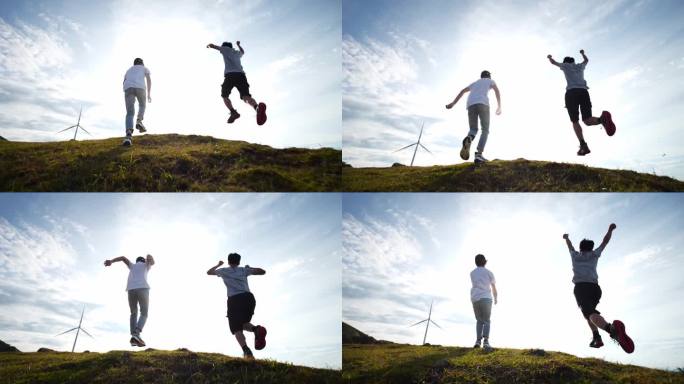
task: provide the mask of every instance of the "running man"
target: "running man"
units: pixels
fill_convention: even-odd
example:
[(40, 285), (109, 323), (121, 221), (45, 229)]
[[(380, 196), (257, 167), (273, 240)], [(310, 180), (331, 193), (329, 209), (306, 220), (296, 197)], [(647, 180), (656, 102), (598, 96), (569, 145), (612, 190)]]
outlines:
[(267, 272), (260, 268), (253, 268), (248, 265), (244, 267), (239, 267), (241, 256), (236, 253), (229, 253), (228, 258), (229, 268), (216, 269), (225, 263), (219, 261), (217, 265), (208, 270), (207, 274), (221, 277), (227, 289), (227, 315), (229, 322), (230, 331), (235, 337), (243, 351), (243, 357), (246, 359), (254, 359), (253, 353), (247, 345), (243, 331), (253, 332), (255, 335), (254, 345), (256, 350), (262, 350), (266, 345), (266, 336), (267, 332), (266, 328), (260, 325), (254, 326), (251, 322), (256, 304), (255, 298), (249, 289), (247, 278), (251, 275), (263, 275)]
[[(124, 263), (129, 269), (127, 284), (128, 299), (130, 310), (130, 331), (131, 337), (130, 342), (131, 346), (143, 347), (146, 346), (140, 335), (146, 322), (148, 316), (149, 298), (149, 293), (150, 287), (147, 281), (147, 275), (150, 269), (155, 263), (154, 258), (148, 254), (145, 258), (137, 256), (135, 264), (132, 264), (124, 255), (110, 260), (105, 260), (104, 265), (108, 267), (114, 263), (120, 261)], [(140, 316), (138, 319), (138, 305), (140, 308)]]
[(579, 123), (579, 114), (581, 110), (582, 120), (586, 126), (602, 124), (605, 129), (607, 134), (610, 136), (614, 135), (616, 128), (611, 115), (608, 111), (603, 111), (599, 118), (592, 116), (592, 107), (587, 84), (584, 78), (584, 71), (589, 60), (583, 50), (579, 50), (584, 60), (579, 64), (575, 64), (574, 57), (565, 57), (563, 63), (559, 63), (554, 60), (550, 54), (547, 57), (551, 64), (559, 67), (563, 72), (565, 76), (567, 84), (565, 96), (565, 104), (576, 135), (580, 143), (580, 148), (576, 155), (583, 156), (591, 152), (583, 136), (582, 128)]
[(224, 81), (221, 87), (221, 95), (227, 108), (229, 109), (230, 113), (227, 123), (231, 125), (240, 115), (235, 109), (230, 101), (229, 96), (233, 87), (237, 88), (241, 99), (253, 107), (256, 112), (256, 120), (258, 125), (262, 125), (267, 121), (266, 110), (266, 104), (262, 102), (258, 104), (249, 92), (249, 85), (245, 73), (241, 64), (241, 58), (244, 54), (244, 50), (241, 46), (238, 40), (236, 44), (239, 50), (235, 50), (230, 42), (224, 42), (219, 46), (212, 44), (208, 44), (206, 48), (212, 48), (218, 50), (223, 56), (225, 68), (224, 71)]
[(599, 258), (611, 238), (612, 233), (616, 228), (616, 224), (611, 224), (600, 246), (594, 250), (594, 241), (583, 239), (580, 243), (580, 252), (575, 251), (567, 233), (563, 235), (571, 255), (573, 271), (574, 294), (577, 302), (593, 334), (592, 342), (588, 345), (593, 348), (599, 348), (604, 345), (598, 330), (600, 328), (609, 334), (611, 338), (617, 341), (625, 352), (630, 353), (634, 352), (634, 344), (632, 340), (626, 333), (624, 322), (615, 319), (612, 323), (607, 323), (596, 308), (602, 295), (601, 289), (598, 283), (597, 264)]
[[(146, 107), (146, 102), (151, 102), (151, 77), (149, 69), (145, 67), (141, 58), (135, 58), (133, 66), (128, 69), (124, 78), (123, 85), (125, 96), (125, 104), (127, 113), (125, 122), (126, 128), (126, 136), (123, 142), (124, 147), (132, 145), (133, 123), (133, 117), (135, 113), (135, 100), (138, 100), (139, 109), (135, 126), (141, 134), (147, 131), (142, 122)], [(147, 84), (147, 90), (146, 92), (145, 83)]]
[(482, 129), (475, 156), (475, 163), (482, 163), (487, 161), (483, 155), (483, 151), (486, 144), (489, 132), (490, 117), (488, 93), (490, 89), (494, 90), (497, 101), (497, 107), (496, 114), (501, 115), (501, 109), (500, 92), (496, 84), (491, 78), (490, 72), (485, 70), (481, 72), (481, 78), (462, 90), (452, 102), (446, 105), (446, 109), (451, 109), (460, 99), (466, 92), (470, 92), (467, 101), (467, 106), (469, 125), (470, 129), (468, 134), (463, 140), (460, 155), (463, 160), (468, 160), (470, 155), (470, 146), (478, 131), (477, 124), (479, 118)]
[(476, 269), (470, 272), (470, 276), (472, 284), (471, 293), (471, 299), (476, 319), (476, 342), (473, 348), (480, 348), (483, 339), (482, 347), (488, 351), (492, 349), (489, 343), (490, 319), (492, 304), (492, 292), (493, 296), (494, 304), (497, 304), (497, 299), (498, 295), (497, 291), (495, 278), (492, 272), (485, 267), (487, 261), (482, 253), (475, 256)]

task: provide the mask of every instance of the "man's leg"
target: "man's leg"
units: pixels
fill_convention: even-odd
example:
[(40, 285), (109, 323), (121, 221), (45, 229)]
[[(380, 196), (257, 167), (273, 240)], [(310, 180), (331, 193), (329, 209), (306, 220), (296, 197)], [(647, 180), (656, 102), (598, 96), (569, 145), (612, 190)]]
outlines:
[(149, 298), (149, 289), (139, 289), (137, 294), (140, 307), (140, 316), (137, 323), (136, 330), (138, 337), (143, 329), (145, 325), (148, 316)]
[(234, 114), (238, 113), (237, 112), (234, 108), (231, 101), (230, 101), (229, 97), (223, 97), (223, 99), (224, 103), (231, 113), (231, 115)]
[(478, 105), (474, 105), (467, 108), (468, 112), (469, 130), (468, 135), (473, 140), (477, 134), (478, 130)]
[(130, 333), (133, 337), (136, 333), (138, 310), (138, 299), (135, 290), (128, 290), (128, 297), (130, 312), (130, 317), (129, 321), (130, 329)]
[(574, 131), (580, 143), (580, 145), (584, 143), (586, 144), (584, 139), (582, 130), (581, 126), (578, 121), (573, 121), (572, 123)]
[(489, 132), (490, 116), (490, 109), (488, 105), (480, 104), (478, 107), (478, 113), (482, 130), (479, 141), (478, 140), (477, 152), (476, 154), (482, 155), (484, 149), (486, 144)]
[(601, 329), (610, 334), (611, 332), (610, 324), (607, 322), (605, 320), (600, 314), (594, 313), (589, 316), (589, 321), (588, 319), (589, 324), (593, 331), (597, 327)]
[(127, 111), (125, 122), (126, 136), (129, 137), (133, 134), (133, 119), (135, 111), (135, 105), (134, 107), (135, 97), (135, 93), (133, 88), (128, 88), (125, 92), (125, 99), (126, 113)]
[(473, 303), (473, 308), (476, 320), (476, 346), (478, 347), (481, 342), (484, 323), (481, 321), (482, 317), (480, 303), (479, 301)]
[(256, 111), (258, 103), (256, 101), (251, 95), (248, 95), (241, 98), (246, 103), (253, 107)]
[(139, 108), (137, 116), (137, 122), (142, 122), (146, 108), (146, 101), (147, 103), (146, 94), (146, 90), (141, 88), (136, 88), (135, 91), (135, 95), (138, 101)]
[(485, 346), (488, 346), (488, 341), (490, 329), (490, 321), (492, 302), (490, 299), (481, 299), (481, 305), (482, 309), (481, 311), (483, 326), (482, 334), (483, 336)]

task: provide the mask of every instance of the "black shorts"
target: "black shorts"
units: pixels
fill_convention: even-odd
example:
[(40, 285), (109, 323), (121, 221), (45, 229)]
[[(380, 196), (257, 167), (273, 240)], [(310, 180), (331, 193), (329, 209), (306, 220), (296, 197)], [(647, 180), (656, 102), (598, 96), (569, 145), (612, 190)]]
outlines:
[(574, 88), (566, 91), (565, 96), (565, 105), (571, 121), (574, 122), (579, 122), (579, 111), (581, 111), (582, 118), (583, 120), (592, 117), (592, 106), (588, 90), (581, 88)]
[(241, 98), (243, 98), (251, 96), (249, 92), (249, 85), (246, 76), (244, 72), (230, 72), (232, 73), (225, 74), (224, 81), (221, 87), (221, 96), (224, 98), (229, 96), (233, 87), (237, 88), (239, 92)]
[(256, 303), (253, 294), (249, 292), (246, 292), (228, 297), (227, 304), (227, 316), (229, 320), (229, 325), (231, 333), (235, 334), (237, 332), (243, 330), (243, 325), (251, 321), (254, 311)]
[(587, 320), (592, 313), (601, 314), (596, 308), (600, 300), (602, 293), (600, 286), (597, 283), (581, 282), (575, 284), (574, 293), (577, 303), (586, 319)]

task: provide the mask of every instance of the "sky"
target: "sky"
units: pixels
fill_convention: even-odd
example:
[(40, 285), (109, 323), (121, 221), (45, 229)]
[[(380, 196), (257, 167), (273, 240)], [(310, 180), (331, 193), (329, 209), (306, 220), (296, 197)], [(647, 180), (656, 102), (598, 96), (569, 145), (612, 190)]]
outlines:
[[(494, 115), (496, 100), (492, 91), (489, 96), (492, 109), (489, 139), (483, 155), (490, 159), (525, 159), (578, 163), (596, 167), (633, 170), (684, 179), (684, 110), (682, 106), (684, 67), (684, 3), (678, 0), (534, 1), (426, 1), (388, 0), (368, 1), (344, 0), (342, 13), (343, 111), (343, 160), (354, 166), (388, 166), (395, 162), (410, 164), (413, 149), (392, 153), (416, 141), (422, 122), (426, 127), (421, 141), (433, 154), (420, 149), (414, 165), (454, 164), (463, 162), (457, 153), (468, 130), (466, 96), (451, 110), (444, 108), (461, 90), (478, 79), (482, 70), (488, 69), (501, 92), (502, 115)], [(617, 133), (609, 138), (600, 126), (584, 127), (584, 137), (593, 153), (583, 158), (576, 155), (579, 146), (564, 106), (565, 79), (561, 71), (546, 60), (549, 53), (558, 61), (569, 55), (580, 61), (579, 49), (584, 49), (590, 60), (585, 72), (595, 116), (609, 109), (617, 126)]]
[[(410, 344), (422, 344), (425, 325), (409, 326), (427, 317), (430, 304), (434, 299), (432, 318), (442, 329), (430, 326), (426, 342), (433, 344), (468, 347), (475, 343), (475, 320), (470, 299), (470, 273), (475, 267), (474, 256), (481, 252), (488, 260), (487, 267), (495, 274), (499, 303), (492, 308), (490, 342), (494, 348), (539, 348), (622, 363), (669, 369), (684, 367), (684, 313), (680, 298), (684, 288), (684, 259), (681, 254), (684, 244), (684, 202), (679, 194), (347, 194), (343, 196), (342, 253), (343, 321), (376, 338)], [(611, 222), (618, 226), (599, 260), (597, 269), (603, 296), (597, 308), (608, 321), (621, 319), (636, 345), (635, 353), (628, 355), (604, 333), (605, 347), (590, 349), (591, 332), (573, 296), (571, 259), (562, 235), (567, 232), (576, 248), (584, 237), (600, 244)]]
[[(242, 351), (229, 330), (226, 315), (226, 289), (221, 279), (205, 273), (231, 252), (242, 254), (242, 264), (265, 269), (266, 275), (250, 277), (249, 284), (257, 303), (252, 323), (264, 325), (268, 329), (267, 346), (263, 351), (254, 351), (257, 358), (291, 362), (299, 365), (341, 369), (341, 305), (340, 248), (341, 218), (340, 195), (333, 194), (0, 194), (0, 340), (29, 352), (44, 347), (66, 351), (71, 350), (75, 334), (56, 335), (78, 325), (81, 309), (85, 306), (83, 326), (95, 339), (79, 335), (77, 351), (133, 350), (129, 343), (129, 308), (125, 290), (128, 270), (122, 262), (105, 268), (103, 261), (122, 255), (131, 260), (149, 253), (155, 257), (156, 263), (149, 272), (150, 296), (149, 316), (142, 335), (148, 347), (167, 350), (179, 348), (241, 357)], [(253, 335), (247, 333), (248, 344), (253, 344)]]
[[(124, 75), (136, 57), (141, 57), (151, 72), (152, 84), (152, 103), (148, 103), (144, 122), (150, 134), (173, 133), (209, 135), (225, 139), (240, 140), (280, 147), (341, 147), (340, 67), (341, 8), (338, 1), (326, 0), (251, 1), (225, 0), (111, 0), (97, 1), (75, 0), (7, 0), (0, 3), (0, 136), (17, 141), (55, 141), (72, 139), (73, 132), (56, 133), (76, 123), (81, 105), (83, 109), (82, 125), (92, 136), (78, 134), (83, 139), (124, 136), (126, 114), (122, 84)], [(263, 127), (255, 125), (255, 112), (240, 100), (236, 89), (231, 94), (231, 100), (242, 117), (230, 126), (225, 123), (229, 113), (220, 96), (220, 86), (223, 81), (223, 58), (217, 51), (205, 48), (207, 44), (241, 40), (245, 53), (242, 61), (254, 99), (267, 103), (269, 120)]]

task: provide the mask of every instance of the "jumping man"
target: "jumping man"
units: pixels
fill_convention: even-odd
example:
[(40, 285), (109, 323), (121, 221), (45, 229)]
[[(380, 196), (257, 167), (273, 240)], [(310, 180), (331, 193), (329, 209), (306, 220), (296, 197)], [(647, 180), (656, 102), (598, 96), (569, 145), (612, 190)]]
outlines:
[[(126, 136), (123, 142), (124, 147), (132, 145), (133, 123), (133, 117), (135, 113), (135, 100), (138, 99), (139, 108), (137, 117), (136, 126), (140, 133), (146, 132), (146, 129), (142, 123), (146, 107), (146, 101), (151, 103), (151, 79), (149, 69), (145, 67), (141, 58), (135, 58), (133, 66), (128, 69), (125, 75), (123, 83), (125, 98), (126, 111), (127, 111), (125, 123), (126, 129)], [(147, 93), (145, 86), (145, 81), (147, 85)]]
[(473, 348), (480, 348), (480, 344), (483, 338), (483, 348), (486, 350), (492, 350), (489, 343), (490, 321), (492, 302), (492, 292), (494, 303), (496, 305), (498, 295), (495, 278), (492, 272), (485, 267), (487, 261), (483, 254), (478, 254), (475, 258), (476, 269), (470, 272), (470, 276), (472, 284), (471, 293), (471, 299), (476, 320), (476, 342)]

